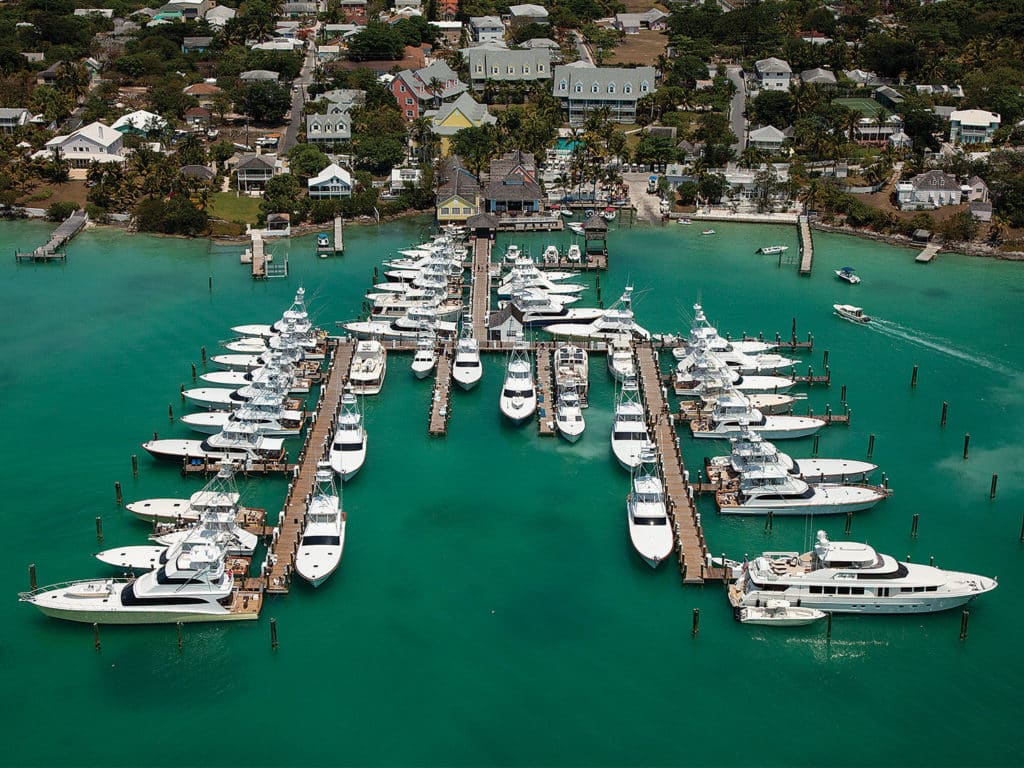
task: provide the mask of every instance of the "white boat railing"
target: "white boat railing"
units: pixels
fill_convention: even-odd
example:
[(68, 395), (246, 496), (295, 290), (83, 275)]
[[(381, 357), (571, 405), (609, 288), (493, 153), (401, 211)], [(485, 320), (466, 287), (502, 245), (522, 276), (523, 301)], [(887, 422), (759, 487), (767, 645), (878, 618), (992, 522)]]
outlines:
[[(18, 595), (19, 601), (27, 601), (41, 594), (78, 585), (90, 583), (99, 583), (112, 585), (133, 583), (136, 580), (132, 578), (98, 578), (94, 579), (78, 579), (58, 582), (31, 590), (19, 592)], [(104, 593), (97, 591), (97, 596)]]

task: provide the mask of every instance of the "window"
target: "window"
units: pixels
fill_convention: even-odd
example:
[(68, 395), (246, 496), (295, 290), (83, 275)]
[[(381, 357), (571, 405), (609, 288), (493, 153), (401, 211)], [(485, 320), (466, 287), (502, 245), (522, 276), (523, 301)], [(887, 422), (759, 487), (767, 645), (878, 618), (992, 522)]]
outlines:
[(413, 99), (407, 97), (405, 100), (405, 104), (408, 105), (412, 105), (413, 103)]
[(647, 81), (642, 81), (640, 85), (640, 89), (641, 93), (647, 93), (649, 89), (649, 85)]
[(412, 110), (406, 110), (405, 113), (407, 117), (413, 117), (414, 115)]
[(447, 215), (451, 212), (450, 211), (448, 207), (443, 207), (441, 210), (442, 215)]
[(538, 64), (537, 67), (537, 71), (541, 73), (544, 72), (544, 65), (542, 64)]
[(564, 91), (567, 89), (567, 81), (563, 79), (563, 80), (560, 81), (559, 86), (559, 90)]
[(512, 66), (508, 66), (507, 70), (509, 75), (515, 74), (514, 73), (514, 67)]
[(529, 74), (530, 73), (530, 69), (528, 65), (524, 65), (523, 69), (523, 73), (525, 74)]
[(630, 83), (626, 83), (625, 85), (624, 83), (624, 89), (623, 89), (625, 94), (631, 94), (632, 90), (632, 87)]
[(499, 67), (497, 66), (492, 66), (492, 74), (498, 74), (499, 72)]
[(400, 84), (400, 90), (402, 93), (406, 92), (406, 88), (404, 84)]
[(595, 82), (595, 83), (592, 84), (592, 93), (595, 93), (593, 94), (599, 93), (600, 88), (599, 84)]
[(607, 91), (610, 95), (615, 93), (615, 84), (613, 83), (609, 83), (608, 86)]
[(483, 65), (478, 64), (475, 69), (477, 73), (482, 73), (484, 68), (483, 69)]
[(577, 83), (574, 88), (575, 93), (582, 93), (583, 89), (583, 87), (581, 83)]

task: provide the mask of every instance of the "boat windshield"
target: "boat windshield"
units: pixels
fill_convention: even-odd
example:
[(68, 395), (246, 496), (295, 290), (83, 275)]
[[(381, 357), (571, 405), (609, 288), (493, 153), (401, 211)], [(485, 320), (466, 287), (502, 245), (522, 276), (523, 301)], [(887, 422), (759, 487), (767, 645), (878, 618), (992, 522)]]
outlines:
[(302, 546), (336, 546), (340, 544), (340, 536), (324, 535), (312, 535), (310, 536), (304, 536), (302, 540)]

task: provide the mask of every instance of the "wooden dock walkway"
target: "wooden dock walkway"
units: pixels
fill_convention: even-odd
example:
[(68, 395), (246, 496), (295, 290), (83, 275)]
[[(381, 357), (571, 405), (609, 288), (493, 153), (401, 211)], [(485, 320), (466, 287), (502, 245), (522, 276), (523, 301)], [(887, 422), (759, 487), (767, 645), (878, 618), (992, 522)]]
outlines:
[(452, 357), (453, 351), (450, 344), (444, 344), (439, 348), (432, 397), (428, 431), (430, 436), (446, 436), (451, 412), (452, 373)]
[(344, 254), (343, 223), (343, 218), (340, 216), (336, 216), (334, 220), (334, 237), (333, 244), (335, 254)]
[(708, 552), (702, 529), (698, 526), (696, 508), (690, 495), (684, 474), (685, 468), (672, 415), (662, 388), (661, 374), (655, 350), (649, 342), (635, 344), (634, 353), (640, 377), (641, 389), (648, 421), (648, 428), (657, 448), (669, 511), (672, 516), (677, 543), (680, 573), (684, 584), (702, 584), (707, 576)]
[(66, 253), (59, 250), (84, 228), (89, 219), (85, 210), (79, 209), (74, 212), (54, 230), (48, 242), (30, 252), (16, 252), (15, 257), (16, 261), (39, 261), (66, 260)]
[(490, 308), (490, 264), (493, 241), (487, 238), (475, 238), (473, 242), (473, 256), (471, 270), (471, 297), (470, 301), (473, 336), (481, 345), (487, 340), (487, 321)]
[(251, 246), (250, 250), (251, 258), (251, 275), (253, 279), (267, 279), (267, 262), (264, 242), (261, 235), (257, 232), (253, 232), (251, 238)]
[(320, 396), (317, 408), (311, 421), (292, 482), (289, 487), (284, 506), (261, 572), (268, 592), (282, 594), (288, 592), (295, 558), (304, 527), (308, 496), (314, 489), (317, 466), (324, 458), (333, 435), (338, 407), (348, 375), (355, 344), (354, 340), (343, 340), (336, 343), (330, 366)]
[(538, 400), (537, 414), (539, 435), (550, 437), (556, 435), (555, 422), (555, 408), (553, 372), (552, 363), (552, 346), (545, 343), (539, 343), (535, 345)]
[(801, 258), (799, 270), (799, 274), (807, 276), (811, 274), (813, 263), (813, 241), (808, 218), (805, 214), (798, 217), (800, 249)]
[(930, 243), (915, 257), (915, 262), (920, 263), (930, 263), (941, 249), (942, 245), (938, 243)]

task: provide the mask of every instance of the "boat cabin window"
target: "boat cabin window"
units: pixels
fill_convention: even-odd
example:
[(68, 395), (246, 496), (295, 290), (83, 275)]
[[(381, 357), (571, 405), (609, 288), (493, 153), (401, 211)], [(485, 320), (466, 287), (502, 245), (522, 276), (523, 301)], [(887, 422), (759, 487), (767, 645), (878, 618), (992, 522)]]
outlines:
[(645, 432), (621, 431), (615, 431), (613, 434), (613, 439), (626, 441), (630, 440), (637, 441), (643, 441), (648, 439), (648, 434)]
[(662, 501), (660, 494), (654, 493), (635, 493), (633, 496), (635, 502), (640, 503), (647, 503), (656, 504)]
[(304, 536), (302, 540), (302, 546), (336, 546), (340, 544), (340, 536), (323, 535), (321, 536)]

